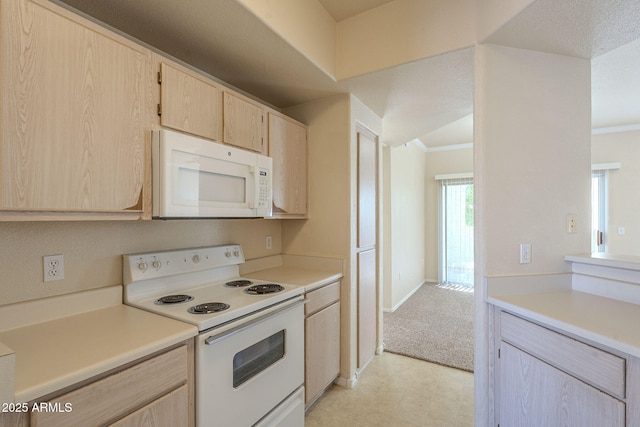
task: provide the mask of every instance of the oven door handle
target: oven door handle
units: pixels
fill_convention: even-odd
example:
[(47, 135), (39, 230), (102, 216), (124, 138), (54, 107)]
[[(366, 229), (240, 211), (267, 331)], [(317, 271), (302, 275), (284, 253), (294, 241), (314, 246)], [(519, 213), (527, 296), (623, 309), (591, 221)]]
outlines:
[(294, 308), (302, 304), (306, 304), (309, 300), (305, 298), (304, 299), (300, 299), (292, 304), (290, 304), (270, 312), (236, 328), (229, 331), (226, 331), (220, 334), (207, 337), (203, 342), (207, 345), (213, 345), (222, 340), (227, 338), (232, 335), (239, 333), (251, 327), (257, 323), (260, 323), (278, 315), (283, 312)]

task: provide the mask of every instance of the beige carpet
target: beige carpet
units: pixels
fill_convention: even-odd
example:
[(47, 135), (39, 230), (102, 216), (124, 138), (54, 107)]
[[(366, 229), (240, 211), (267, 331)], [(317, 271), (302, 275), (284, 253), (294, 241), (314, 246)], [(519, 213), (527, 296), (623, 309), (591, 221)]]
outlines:
[(450, 287), (427, 283), (422, 286), (393, 313), (384, 313), (384, 350), (390, 352), (412, 357), (467, 371), (473, 372), (473, 292), (466, 292)]

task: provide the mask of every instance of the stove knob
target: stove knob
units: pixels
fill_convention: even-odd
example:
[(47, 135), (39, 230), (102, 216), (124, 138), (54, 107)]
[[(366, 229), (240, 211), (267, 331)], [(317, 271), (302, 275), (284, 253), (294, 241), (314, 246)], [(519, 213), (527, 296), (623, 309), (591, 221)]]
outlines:
[(230, 253), (232, 252), (225, 252), (225, 256), (228, 258), (230, 258), (232, 254)]
[(235, 249), (233, 253), (233, 254), (235, 257), (239, 257), (240, 253), (241, 252), (237, 249)]
[(200, 261), (200, 256), (196, 254), (192, 258), (193, 263), (199, 263)]
[(147, 270), (148, 266), (146, 262), (143, 261), (138, 263), (138, 269), (142, 271), (143, 272)]
[(157, 260), (154, 260), (152, 264), (153, 268), (157, 270), (161, 268), (161, 262)]

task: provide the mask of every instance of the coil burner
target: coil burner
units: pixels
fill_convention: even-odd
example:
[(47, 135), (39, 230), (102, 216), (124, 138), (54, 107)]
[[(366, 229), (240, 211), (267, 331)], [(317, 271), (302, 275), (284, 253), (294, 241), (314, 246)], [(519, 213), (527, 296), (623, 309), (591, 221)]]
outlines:
[(268, 284), (261, 284), (252, 286), (244, 290), (247, 294), (260, 295), (274, 293), (284, 290), (284, 287), (277, 284), (272, 283)]
[(190, 301), (194, 299), (194, 297), (189, 295), (183, 294), (177, 294), (175, 295), (170, 295), (164, 296), (156, 300), (155, 303), (160, 305), (165, 304), (176, 304)]
[(239, 280), (236, 280), (228, 282), (225, 283), (225, 286), (230, 287), (243, 287), (248, 286), (253, 284), (253, 282), (249, 280), (243, 279)]
[(194, 314), (208, 314), (223, 311), (231, 307), (227, 304), (218, 302), (211, 302), (197, 305), (189, 308), (188, 311)]

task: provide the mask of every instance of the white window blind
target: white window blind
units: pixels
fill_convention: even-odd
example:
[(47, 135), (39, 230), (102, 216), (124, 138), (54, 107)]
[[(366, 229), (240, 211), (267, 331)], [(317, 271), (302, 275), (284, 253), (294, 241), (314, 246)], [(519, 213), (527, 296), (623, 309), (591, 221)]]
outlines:
[(441, 182), (439, 231), (440, 248), (439, 252), (440, 264), (439, 276), (441, 283), (458, 284), (472, 287), (474, 274), (474, 204), (473, 181), (471, 174), (455, 174), (457, 175), (435, 176)]

